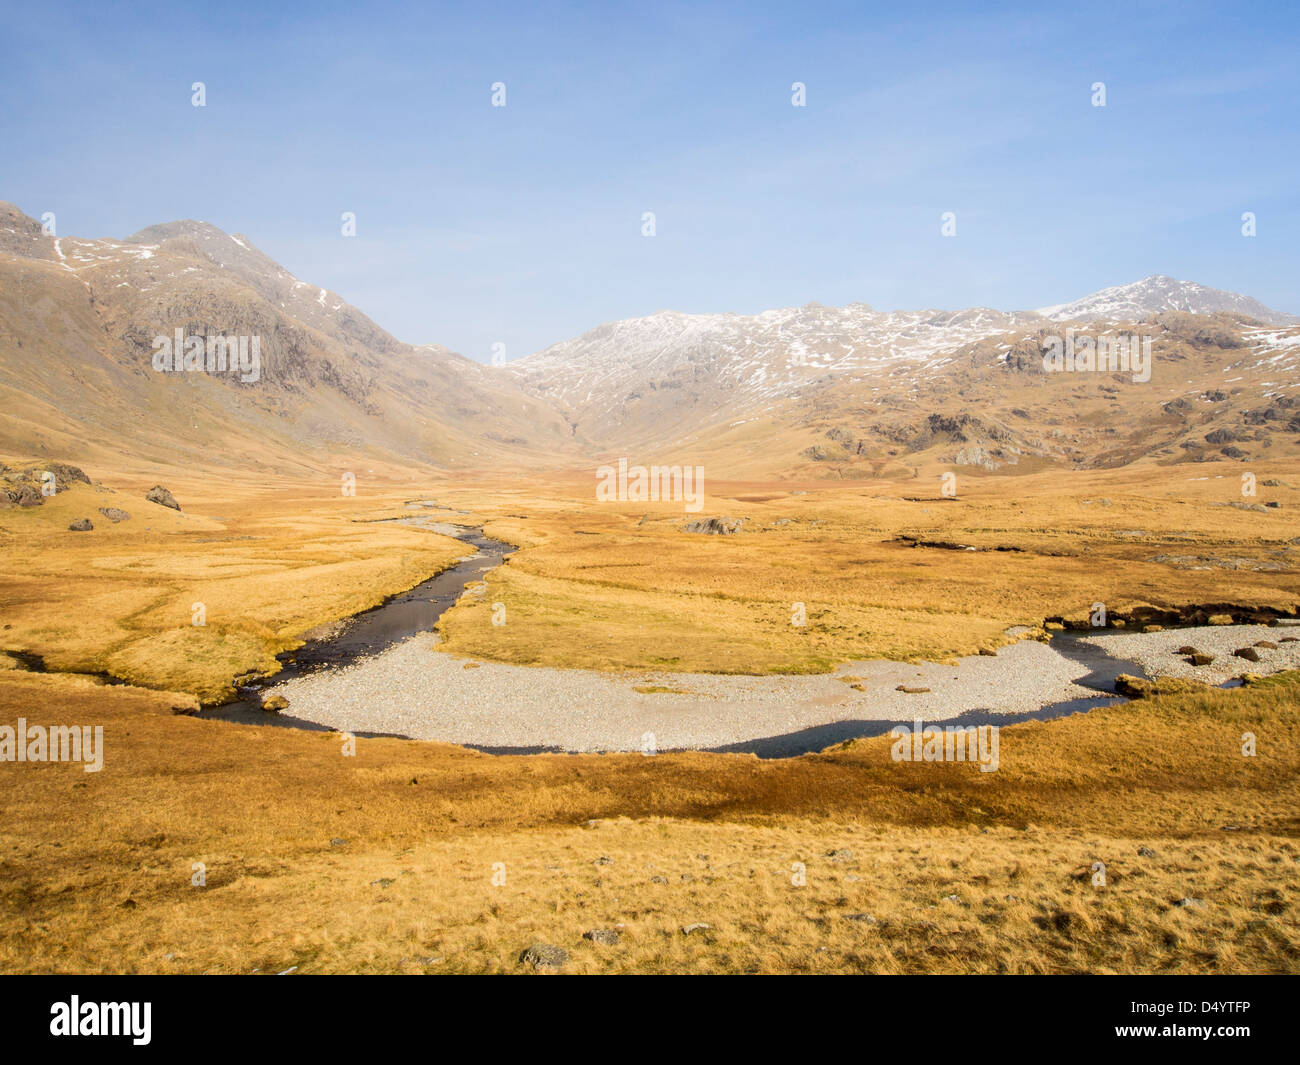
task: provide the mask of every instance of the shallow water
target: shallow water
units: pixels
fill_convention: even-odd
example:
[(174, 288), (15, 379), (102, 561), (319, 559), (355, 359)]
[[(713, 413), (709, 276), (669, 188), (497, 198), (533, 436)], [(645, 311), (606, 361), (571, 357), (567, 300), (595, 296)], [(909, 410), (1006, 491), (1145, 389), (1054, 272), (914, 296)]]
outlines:
[[(452, 525), (419, 513), (395, 520), (461, 539), (476, 552), (451, 568), (376, 607), (314, 633), (297, 651), (280, 656), (283, 671), (240, 688), (239, 700), (203, 711), (200, 716), (235, 722), (326, 731), (344, 728), (356, 735), (406, 735), (452, 742), (495, 754), (589, 749), (565, 746), (565, 735), (619, 719), (621, 699), (642, 703), (645, 697), (604, 689), (588, 707), (571, 691), (548, 689), (551, 671), (484, 664), (472, 674), (439, 675), (441, 655), (428, 663), (431, 682), (456, 727), (454, 734), (429, 733), (429, 721), (394, 713), (404, 694), (393, 689), (376, 657), (432, 629), (444, 611), (486, 573), (500, 564), (513, 546), (486, 537), (480, 528)], [(749, 735), (739, 726), (736, 742), (706, 741), (707, 727), (728, 714), (733, 697), (745, 703), (748, 693), (713, 692), (699, 705), (670, 708), (675, 696), (664, 697), (660, 705), (670, 711), (651, 731), (690, 720), (693, 712), (705, 715), (690, 737), (679, 737), (691, 749), (746, 752), (776, 759), (816, 751), (843, 740), (887, 733), (901, 718), (895, 713), (871, 713), (878, 705), (845, 705), (845, 692), (832, 685), (833, 695), (790, 694), (793, 700), (762, 723), (751, 719)], [(916, 697), (927, 724), (1004, 725), (1018, 721), (1050, 719), (1115, 703), (1115, 679), (1120, 673), (1148, 676), (1141, 662), (1118, 656), (1123, 634), (1056, 632), (1048, 645), (1056, 660), (1073, 663), (1067, 680), (1054, 691), (1040, 691), (1023, 709), (1005, 710), (994, 696), (972, 703), (972, 688)], [(502, 700), (541, 702), (542, 728), (517, 745), (501, 746), (499, 715), (490, 709)], [(852, 662), (845, 669), (863, 666), (885, 687), (876, 697), (897, 701), (891, 690), (897, 679), (908, 681), (919, 667), (935, 671), (933, 682), (947, 688), (949, 667)], [(304, 684), (289, 692), (300, 711), (333, 724), (260, 709), (261, 691), (298, 678), (316, 691), (317, 706), (300, 697)], [(1006, 658), (1023, 659), (1017, 644), (1001, 656), (1008, 684), (1032, 690), (1038, 671), (1055, 667), (1032, 656), (1019, 666)], [(660, 682), (693, 681), (688, 685), (806, 682), (807, 678), (739, 678), (674, 676)], [(465, 688), (500, 671), (528, 673), (484, 690)], [(825, 703), (839, 708), (835, 716), (796, 712)], [(454, 722), (478, 714), (487, 714), (472, 728)], [(986, 670), (991, 662), (973, 657), (967, 669)], [(341, 671), (358, 663), (369, 680), (358, 686), (356, 670)], [(615, 684), (614, 678), (595, 674), (599, 685)], [(634, 750), (620, 743), (591, 749)], [(335, 712), (319, 713), (321, 697)], [(630, 736), (641, 736), (640, 724), (625, 730)], [(569, 710), (560, 720), (553, 714), (562, 705)], [(376, 731), (358, 730), (368, 719)], [(888, 671), (907, 670), (895, 678)], [(927, 705), (937, 698), (944, 706)]]
[(500, 564), (514, 546), (485, 536), (480, 528), (436, 522), (420, 516), (392, 520), (452, 536), (475, 548), (476, 553), (416, 586), (335, 625), (323, 627), (296, 650), (277, 656), (282, 668), (277, 673), (237, 687), (240, 697), (224, 704), (203, 709), (198, 716), (211, 719), (328, 731), (328, 727), (284, 714), (269, 713), (260, 708), (260, 692), (267, 687), (297, 677), (347, 666), (365, 657), (376, 655), (415, 635), (432, 630), (439, 617), (460, 597), (466, 587)]

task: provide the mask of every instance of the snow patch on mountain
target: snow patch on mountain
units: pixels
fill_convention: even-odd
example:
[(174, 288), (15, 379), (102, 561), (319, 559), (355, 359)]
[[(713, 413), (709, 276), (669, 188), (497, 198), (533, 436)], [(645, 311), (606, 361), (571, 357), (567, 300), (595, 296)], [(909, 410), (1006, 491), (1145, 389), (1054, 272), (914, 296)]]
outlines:
[(1226, 312), (1245, 314), (1270, 324), (1281, 325), (1300, 325), (1300, 317), (1271, 309), (1247, 296), (1161, 275), (1153, 275), (1130, 284), (1106, 288), (1069, 303), (1040, 308), (1038, 313), (1054, 321), (1133, 321), (1166, 311), (1181, 311), (1199, 314)]

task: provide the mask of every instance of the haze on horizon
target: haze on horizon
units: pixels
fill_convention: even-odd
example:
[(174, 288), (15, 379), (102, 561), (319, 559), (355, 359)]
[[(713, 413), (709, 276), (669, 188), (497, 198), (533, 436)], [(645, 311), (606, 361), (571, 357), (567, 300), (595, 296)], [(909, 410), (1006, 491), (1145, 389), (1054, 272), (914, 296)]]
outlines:
[[(291, 5), (270, 13), (240, 1), (215, 12), (130, 12), (74, 2), (8, 10), (0, 53), (0, 87), (10, 105), (0, 117), (0, 195), (34, 216), (55, 211), (60, 235), (123, 237), (153, 223), (194, 217), (241, 234), (302, 278), (338, 292), (403, 341), (440, 343), (485, 362), (498, 342), (511, 360), (612, 320), (671, 310), (748, 313), (809, 303), (867, 302), (878, 308), (1041, 307), (1158, 272), (1245, 294), (1281, 310), (1296, 312), (1297, 266), (1297, 11), (1280, 6), (1082, 4), (1050, 16), (1003, 2), (971, 12), (936, 4), (925, 21), (885, 6), (820, 4), (816, 20), (785, 6), (661, 5), (646, 13), (501, 4), (482, 14), (379, 3), (361, 17), (336, 4)], [(341, 213), (356, 213), (356, 237), (340, 235)], [(955, 213), (957, 236), (941, 237), (941, 216)], [(206, 107), (191, 106), (193, 82), (205, 82)], [(806, 84), (806, 107), (791, 106), (793, 82)], [(1244, 211), (1257, 215), (1257, 236), (1242, 237)], [(506, 107), (492, 107), (493, 83), (506, 84)], [(643, 212), (655, 212), (656, 236), (642, 236)], [(1106, 107), (1092, 106), (1096, 81), (1106, 84)]]

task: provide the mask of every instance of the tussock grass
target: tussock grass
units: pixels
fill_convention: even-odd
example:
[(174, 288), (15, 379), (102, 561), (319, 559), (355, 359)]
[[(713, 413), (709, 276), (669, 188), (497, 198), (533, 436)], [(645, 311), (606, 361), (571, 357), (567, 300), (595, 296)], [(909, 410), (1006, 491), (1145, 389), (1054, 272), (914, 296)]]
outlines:
[[(0, 509), (0, 539), (5, 546), (0, 575), (0, 648), (39, 655), (50, 670), (108, 674), (137, 684), (189, 692), (206, 702), (232, 695), (231, 679), (250, 670), (275, 671), (275, 654), (298, 645), (303, 632), (367, 608), (446, 568), (469, 550), (458, 541), (416, 528), (373, 521), (376, 516), (403, 514), (403, 494), (390, 489), (386, 497), (342, 497), (337, 482), (272, 486), (225, 482), (215, 489), (211, 478), (168, 478), (184, 509), (180, 513), (143, 500), (149, 483), (126, 489), (75, 485), (38, 507)], [(131, 513), (131, 519), (114, 525), (98, 513), (99, 507), (118, 507)], [(95, 528), (89, 532), (68, 532), (69, 522), (90, 516)], [(195, 603), (204, 604), (206, 625), (192, 625)]]
[[(892, 762), (886, 736), (783, 762), (704, 754), (494, 757), (443, 745), (372, 739), (344, 758), (340, 736), (171, 717), (169, 694), (10, 671), (0, 674), (0, 722), (105, 724), (105, 768), (93, 775), (74, 765), (0, 765), (6, 828), (0, 840), (0, 971), (335, 972), (514, 971), (521, 950), (539, 939), (569, 950), (568, 971), (743, 972), (1300, 972), (1300, 819), (1300, 675), (1242, 689), (1160, 697), (1002, 730), (1001, 770), (985, 775), (973, 766)], [(620, 925), (624, 936), (615, 948), (585, 942), (583, 931)], [(1258, 736), (1258, 756), (1240, 755), (1241, 733)], [(205, 863), (207, 887), (192, 886), (193, 862)], [(1106, 886), (1091, 882), (1096, 861), (1106, 863)], [(793, 885), (795, 862), (806, 865), (806, 885)], [(494, 863), (504, 863), (506, 884), (493, 886)], [(712, 928), (686, 936), (680, 928), (698, 921)]]
[[(1228, 509), (1235, 481), (1176, 482), (1184, 470), (964, 479), (958, 503), (936, 503), (937, 479), (866, 485), (713, 485), (705, 513), (751, 518), (737, 537), (688, 537), (672, 507), (595, 506), (589, 477), (466, 480), (431, 488), (391, 477), (341, 499), (336, 478), (266, 484), (169, 477), (184, 513), (156, 509), (140, 498), (155, 478), (127, 477), (107, 488), (78, 486), (38, 509), (0, 511), (0, 723), (104, 725), (105, 767), (0, 763), (0, 971), (516, 972), (520, 951), (539, 939), (565, 948), (571, 972), (1299, 972), (1300, 677), (1267, 677), (1242, 689), (1177, 692), (1003, 731), (996, 774), (968, 764), (894, 763), (885, 736), (782, 762), (719, 754), (494, 757), (444, 745), (364, 738), (347, 758), (340, 735), (232, 725), (172, 715), (321, 625), (412, 585), (466, 552), (461, 543), (374, 519), (403, 513), (403, 500), (434, 497), (521, 549), (445, 617), (446, 649), (469, 658), (590, 666), (759, 672), (820, 670), (852, 657), (946, 657), (997, 644), (1012, 623), (1035, 629), (1045, 616), (1217, 601), (1291, 609), (1300, 599), (1287, 513)], [(1157, 552), (1282, 562), (1283, 570), (1185, 569), (1149, 561)], [(42, 655), (54, 671), (108, 671), (147, 687), (109, 686), (66, 672), (31, 674), (11, 651)], [(71, 534), (66, 524), (105, 505), (131, 510), (132, 521)], [(899, 536), (1022, 550), (965, 552), (905, 546)], [(613, 948), (581, 939), (591, 927), (622, 930)], [(207, 629), (189, 625), (193, 601), (207, 604)], [(789, 625), (792, 603), (807, 604), (806, 630)], [(494, 628), (487, 611), (505, 601), (510, 623)], [(1243, 733), (1257, 736), (1257, 757), (1241, 755)], [(1106, 863), (1106, 886), (1093, 885), (1093, 862)], [(196, 861), (206, 866), (206, 887), (191, 884)]]
[[(853, 659), (948, 660), (1005, 644), (1013, 625), (1037, 630), (1052, 615), (1083, 621), (1100, 601), (1113, 616), (1142, 608), (1179, 608), (1213, 601), (1300, 611), (1300, 553), (1292, 543), (1294, 521), (1285, 510), (1245, 511), (1225, 505), (1241, 500), (1238, 480), (1190, 481), (1201, 471), (1130, 470), (999, 478), (964, 474), (956, 501), (938, 496), (939, 481), (823, 484), (797, 496), (789, 485), (716, 485), (702, 514), (749, 518), (741, 532), (727, 537), (683, 533), (681, 508), (660, 504), (594, 504), (586, 483), (545, 483), (549, 508), (533, 509), (527, 520), (490, 516), (508, 509), (482, 490), (461, 490), (455, 498), (488, 514), (488, 532), (524, 546), (507, 564), (488, 575), (485, 595), (461, 600), (439, 623), (449, 652), (522, 664), (597, 668), (662, 668), (721, 673), (822, 672)], [(974, 551), (910, 546), (902, 537), (976, 547)], [(491, 603), (506, 603), (510, 622), (502, 628), (491, 625)], [(1226, 568), (1215, 561), (1227, 559), (1274, 569)], [(1300, 492), (1264, 489), (1288, 497), (1285, 506), (1300, 505)], [(798, 603), (806, 610), (806, 626), (791, 624)], [(1179, 566), (1151, 560), (1163, 556), (1191, 559)]]

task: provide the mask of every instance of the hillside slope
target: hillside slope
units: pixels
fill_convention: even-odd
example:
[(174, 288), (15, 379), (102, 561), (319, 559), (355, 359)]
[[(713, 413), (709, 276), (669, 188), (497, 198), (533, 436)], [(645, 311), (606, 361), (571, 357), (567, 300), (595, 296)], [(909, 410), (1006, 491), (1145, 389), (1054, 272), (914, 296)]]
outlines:
[[(340, 456), (458, 469), (498, 461), (524, 465), (571, 449), (571, 430), (548, 406), (523, 393), (511, 378), (443, 349), (402, 344), (337, 295), (297, 279), (240, 236), (229, 236), (205, 222), (182, 221), (151, 227), (123, 241), (50, 237), (11, 204), (0, 205), (0, 410), (0, 450), (89, 461), (111, 455), (134, 462), (185, 463), (289, 471), (335, 464)], [(154, 366), (155, 337), (174, 337), (178, 329), (183, 337), (249, 337), (247, 365), (240, 370), (160, 371)], [(252, 337), (259, 338), (260, 363), (252, 369)]]

